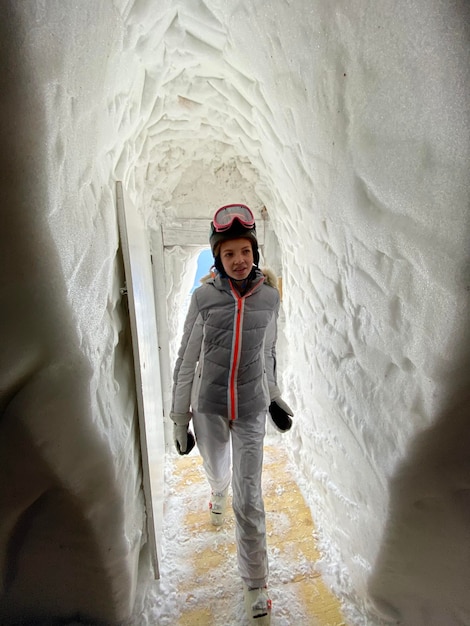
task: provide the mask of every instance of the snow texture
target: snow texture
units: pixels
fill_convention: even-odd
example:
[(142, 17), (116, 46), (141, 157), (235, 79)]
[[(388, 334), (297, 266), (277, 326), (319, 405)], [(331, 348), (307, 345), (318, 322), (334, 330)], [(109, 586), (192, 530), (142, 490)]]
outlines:
[[(269, 214), (264, 259), (282, 277), (283, 305), (279, 345), (280, 385), (296, 416), (288, 446), (318, 527), (324, 556), (323, 573), (350, 608), (351, 623), (376, 626), (381, 619), (409, 626), (464, 626), (470, 624), (470, 559), (469, 321), (470, 7), (464, 0), (358, 0), (354, 3), (319, 0), (161, 0), (81, 0), (5, 1), (0, 29), (2, 168), (1, 288), (0, 429), (0, 571), (0, 620), (86, 619), (117, 623), (142, 610), (148, 573), (132, 364), (114, 194), (115, 181), (119, 179), (146, 221), (150, 238), (164, 226), (188, 217), (209, 219), (217, 205), (238, 200)], [(181, 329), (181, 311), (195, 272), (198, 249), (175, 246), (164, 253), (168, 308), (170, 353), (173, 358)], [(177, 590), (167, 589), (175, 604)]]

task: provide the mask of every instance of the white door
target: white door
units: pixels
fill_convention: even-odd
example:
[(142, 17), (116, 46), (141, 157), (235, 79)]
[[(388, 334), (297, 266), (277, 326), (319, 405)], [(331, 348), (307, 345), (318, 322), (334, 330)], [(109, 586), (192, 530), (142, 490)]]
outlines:
[(161, 552), (164, 481), (164, 456), (165, 452), (164, 437), (162, 396), (157, 329), (150, 248), (147, 234), (142, 217), (125, 194), (121, 182), (117, 181), (116, 186), (117, 209), (127, 288), (134, 359), (142, 460), (143, 484), (146, 505), (148, 537), (155, 577), (159, 579), (159, 563)]

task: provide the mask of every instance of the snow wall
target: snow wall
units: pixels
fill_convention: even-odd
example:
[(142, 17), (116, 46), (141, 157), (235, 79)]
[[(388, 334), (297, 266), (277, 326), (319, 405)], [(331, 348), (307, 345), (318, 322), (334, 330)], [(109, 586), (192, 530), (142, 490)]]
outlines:
[[(242, 200), (269, 211), (267, 259), (283, 278), (283, 390), (297, 413), (294, 431), (282, 440), (301, 470), (325, 553), (324, 574), (347, 604), (351, 623), (376, 625), (383, 619), (413, 626), (460, 626), (470, 622), (470, 573), (469, 296), (469, 7), (463, 0), (290, 1), (115, 1), (28, 0), (2, 3), (1, 35), (2, 243), (0, 482), (0, 623), (78, 619), (116, 624), (143, 610), (144, 583), (149, 577), (131, 352), (116, 217), (114, 185), (120, 179), (144, 216), (150, 232), (171, 219), (208, 216), (219, 203)], [(175, 248), (166, 251), (170, 311), (184, 297), (179, 279), (185, 267), (194, 266), (194, 251)]]

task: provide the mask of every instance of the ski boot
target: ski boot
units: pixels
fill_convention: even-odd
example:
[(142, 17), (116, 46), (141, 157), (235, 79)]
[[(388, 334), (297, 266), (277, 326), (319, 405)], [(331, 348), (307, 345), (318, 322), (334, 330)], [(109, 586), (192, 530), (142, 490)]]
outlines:
[(211, 498), (209, 504), (209, 510), (210, 520), (213, 526), (221, 526), (225, 519), (225, 515), (227, 503), (227, 496), (228, 488), (224, 492), (211, 492)]
[(272, 604), (267, 591), (267, 587), (251, 589), (244, 585), (244, 595), (245, 607), (250, 625), (251, 624), (255, 624), (258, 626), (269, 626), (271, 622), (271, 610)]

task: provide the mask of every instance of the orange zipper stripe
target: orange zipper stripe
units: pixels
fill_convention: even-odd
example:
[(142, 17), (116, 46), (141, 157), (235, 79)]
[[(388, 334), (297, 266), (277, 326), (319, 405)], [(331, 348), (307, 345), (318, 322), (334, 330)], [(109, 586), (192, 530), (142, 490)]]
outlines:
[(233, 355), (230, 373), (229, 386), (229, 416), (230, 420), (235, 420), (238, 413), (238, 400), (236, 390), (236, 382), (240, 358), (241, 346), (241, 328), (244, 306), (245, 298), (253, 292), (260, 283), (264, 282), (264, 276), (253, 288), (242, 297), (234, 287), (230, 279), (229, 280), (230, 287), (237, 304), (235, 327), (235, 334), (233, 346)]
[(230, 385), (230, 419), (233, 420), (237, 417), (237, 404), (236, 383), (239, 361), (241, 342), (240, 330), (241, 326), (242, 312), (244, 303), (242, 298), (237, 295), (237, 313), (235, 329), (235, 338), (233, 352), (233, 358), (231, 370)]

